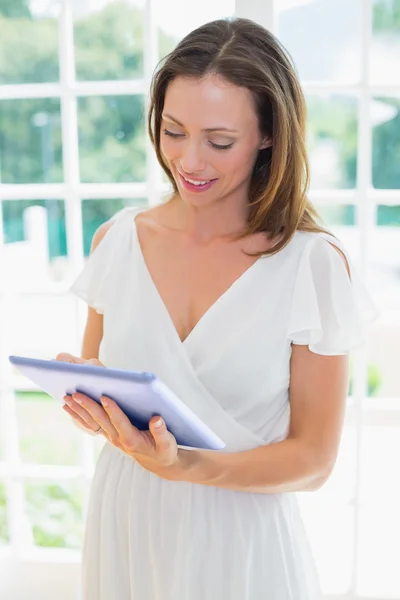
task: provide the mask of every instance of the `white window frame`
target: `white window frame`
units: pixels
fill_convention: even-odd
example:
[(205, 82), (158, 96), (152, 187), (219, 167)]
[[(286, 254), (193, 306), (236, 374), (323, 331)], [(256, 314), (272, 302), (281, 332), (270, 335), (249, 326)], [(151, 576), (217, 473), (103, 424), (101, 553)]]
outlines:
[[(61, 0), (59, 26), (59, 51), (60, 81), (56, 83), (11, 85), (0, 86), (0, 98), (19, 99), (52, 97), (61, 99), (61, 108), (64, 182), (59, 184), (0, 184), (0, 200), (51, 199), (65, 200), (68, 251), (72, 271), (77, 273), (83, 264), (81, 198), (148, 198), (150, 204), (155, 205), (166, 188), (161, 182), (160, 171), (155, 155), (147, 137), (147, 166), (146, 181), (141, 183), (83, 184), (79, 179), (77, 112), (77, 97), (99, 95), (147, 94), (151, 77), (158, 58), (157, 34), (155, 29), (154, 2), (147, 0), (144, 12), (144, 77), (133, 81), (80, 82), (75, 79), (72, 6), (69, 0)], [(23, 465), (19, 457), (17, 423), (12, 391), (15, 385), (10, 373), (7, 357), (7, 307), (12, 302), (13, 292), (0, 287), (0, 398), (1, 414), (0, 433), (5, 439), (5, 461), (0, 464), (0, 479), (6, 486), (11, 543), (9, 547), (0, 550), (0, 573), (5, 564), (11, 565), (19, 575), (8, 581), (16, 588), (12, 599), (36, 597), (32, 590), (37, 589), (42, 600), (46, 600), (40, 578), (44, 572), (49, 576), (48, 564), (53, 563), (53, 572), (58, 574), (48, 581), (49, 599), (54, 597), (55, 589), (59, 599), (72, 598), (68, 582), (77, 583), (80, 553), (55, 549), (27, 548), (23, 526), (23, 482), (25, 478), (67, 480), (81, 478), (88, 491), (93, 471), (93, 439), (82, 436), (82, 463), (76, 467)], [(370, 84), (368, 75), (371, 36), (372, 0), (364, 0), (362, 18), (362, 68), (360, 81), (352, 86), (333, 82), (303, 82), (305, 93), (350, 93), (359, 100), (357, 185), (355, 190), (310, 190), (310, 200), (318, 198), (318, 202), (352, 204), (358, 207), (356, 224), (360, 233), (360, 273), (365, 276), (368, 264), (370, 232), (375, 225), (377, 204), (398, 205), (398, 190), (376, 190), (372, 188), (370, 100), (375, 95), (400, 94), (400, 86), (378, 86)], [(353, 501), (356, 516), (354, 533), (357, 540), (359, 527), (361, 438), (364, 423), (400, 423), (400, 414), (396, 406), (382, 409), (366, 398), (367, 377), (365, 348), (354, 353), (355, 369), (353, 400), (347, 418), (357, 423), (357, 479)], [(276, 31), (276, 0), (236, 0), (236, 15), (254, 19), (272, 31)], [(356, 586), (357, 542), (353, 557), (353, 579), (347, 595), (339, 597), (343, 600), (362, 600), (355, 592)], [(21, 569), (27, 574), (34, 562), (36, 571), (22, 583)], [(65, 293), (67, 287), (49, 286), (48, 293)], [(1, 214), (0, 209), (0, 257), (3, 245)], [(64, 591), (59, 586), (60, 577), (65, 585)], [(31, 293), (39, 290), (24, 290)]]

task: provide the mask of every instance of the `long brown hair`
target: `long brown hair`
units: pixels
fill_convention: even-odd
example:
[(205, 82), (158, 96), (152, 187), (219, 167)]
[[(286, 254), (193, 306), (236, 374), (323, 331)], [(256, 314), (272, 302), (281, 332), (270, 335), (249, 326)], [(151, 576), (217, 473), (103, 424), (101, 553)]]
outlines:
[(217, 74), (233, 84), (248, 89), (252, 95), (262, 137), (272, 136), (273, 143), (272, 147), (260, 150), (255, 163), (249, 188), (249, 213), (247, 227), (242, 235), (265, 231), (272, 239), (279, 238), (279, 242), (261, 254), (271, 255), (285, 247), (297, 230), (331, 233), (316, 223), (321, 218), (306, 196), (309, 183), (309, 168), (306, 150), (305, 134), (306, 126), (306, 103), (290, 56), (275, 36), (258, 24), (248, 19), (235, 18), (217, 20), (204, 24), (187, 35), (161, 62), (152, 79), (148, 120), (148, 131), (160, 164), (171, 183), (175, 194), (179, 192), (173, 176), (163, 159), (160, 147), (160, 130), (166, 91), (170, 82), (178, 76), (200, 78), (208, 74)]

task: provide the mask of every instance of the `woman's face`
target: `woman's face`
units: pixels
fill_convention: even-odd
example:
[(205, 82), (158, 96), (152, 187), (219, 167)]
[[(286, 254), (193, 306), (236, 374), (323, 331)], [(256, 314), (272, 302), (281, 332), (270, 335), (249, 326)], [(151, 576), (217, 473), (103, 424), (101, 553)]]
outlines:
[(161, 122), (161, 152), (176, 181), (181, 198), (188, 203), (196, 206), (207, 205), (223, 198), (228, 198), (240, 202), (247, 203), (247, 192), (254, 164), (259, 150), (272, 145), (270, 138), (261, 140), (257, 118), (249, 91), (245, 88), (235, 86), (215, 75), (210, 75), (201, 79), (190, 79), (179, 77), (172, 81), (167, 88)]

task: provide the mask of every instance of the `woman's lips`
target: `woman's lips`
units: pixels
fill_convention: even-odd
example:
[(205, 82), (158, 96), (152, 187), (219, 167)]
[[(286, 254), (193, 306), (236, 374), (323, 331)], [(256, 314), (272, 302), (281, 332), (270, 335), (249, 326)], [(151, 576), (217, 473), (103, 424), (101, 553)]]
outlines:
[(182, 183), (183, 187), (189, 191), (195, 192), (197, 193), (205, 191), (209, 189), (217, 180), (218, 179), (212, 179), (207, 182), (208, 183), (197, 185), (193, 184), (186, 180), (184, 176), (178, 171), (179, 176), (180, 180)]

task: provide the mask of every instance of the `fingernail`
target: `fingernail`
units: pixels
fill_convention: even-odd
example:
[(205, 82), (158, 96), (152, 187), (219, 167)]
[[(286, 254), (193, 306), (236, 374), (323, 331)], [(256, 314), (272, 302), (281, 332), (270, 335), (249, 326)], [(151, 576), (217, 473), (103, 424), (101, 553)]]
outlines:
[(108, 406), (108, 402), (106, 398), (102, 396), (100, 399), (103, 406), (106, 407)]
[(76, 403), (77, 402), (78, 404), (82, 404), (83, 403), (82, 399), (77, 396), (78, 395), (73, 394), (73, 396), (72, 396)]
[(163, 421), (160, 419), (156, 421), (154, 425), (155, 425), (156, 428), (161, 428), (163, 424)]

